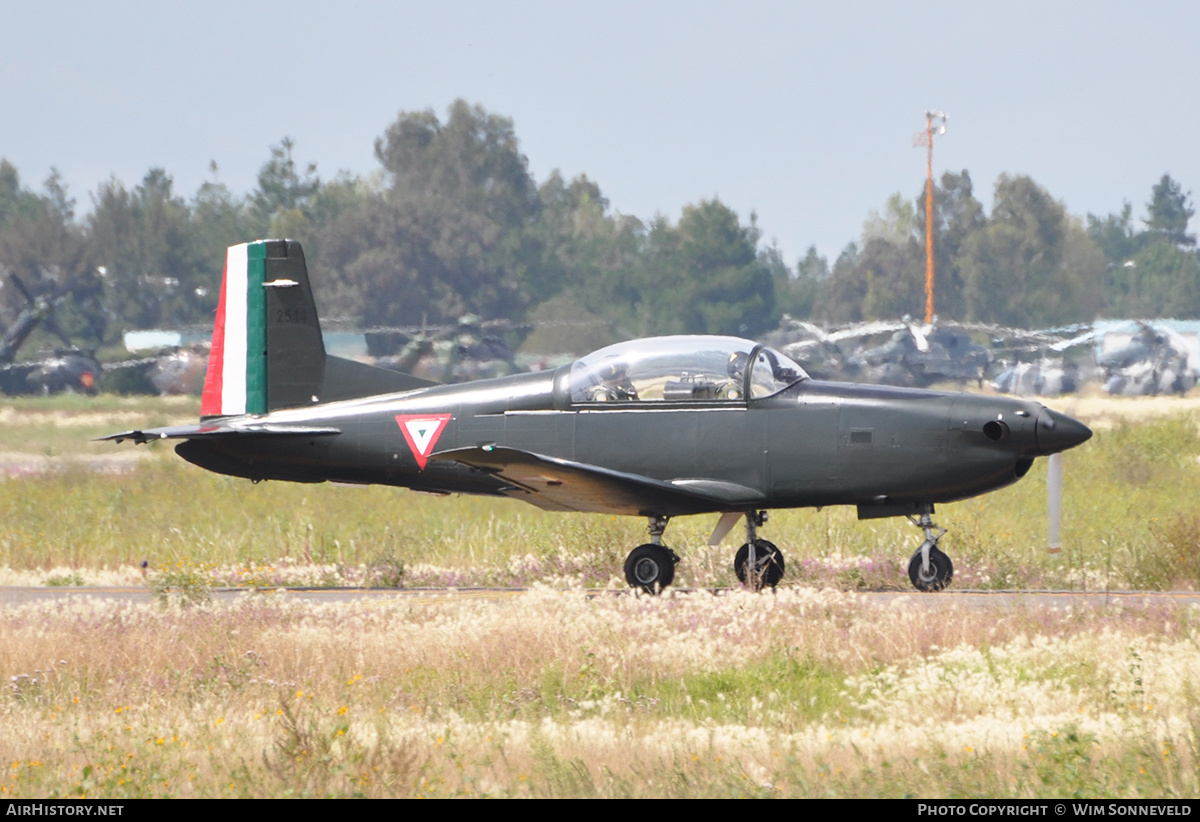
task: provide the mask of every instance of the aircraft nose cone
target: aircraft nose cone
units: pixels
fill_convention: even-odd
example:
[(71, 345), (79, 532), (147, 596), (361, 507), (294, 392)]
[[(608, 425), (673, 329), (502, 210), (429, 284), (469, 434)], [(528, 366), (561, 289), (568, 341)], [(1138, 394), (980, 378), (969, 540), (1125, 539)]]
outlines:
[(1038, 416), (1036, 434), (1039, 452), (1044, 455), (1058, 453), (1082, 444), (1091, 437), (1093, 432), (1084, 424), (1062, 413), (1043, 408)]

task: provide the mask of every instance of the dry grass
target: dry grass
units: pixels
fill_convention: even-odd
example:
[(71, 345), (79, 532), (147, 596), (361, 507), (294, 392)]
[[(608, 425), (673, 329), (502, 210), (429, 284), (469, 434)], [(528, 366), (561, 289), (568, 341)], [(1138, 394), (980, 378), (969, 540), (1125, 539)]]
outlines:
[[(112, 421), (84, 408), (29, 403), (8, 409), (0, 451), (38, 457), (54, 469), (0, 480), (0, 584), (140, 583), (140, 564), (200, 593), (211, 584), (533, 585), (535, 592), (508, 601), (423, 604), (409, 600), (311, 607), (272, 596), (248, 596), (234, 606), (138, 607), (77, 601), (0, 610), (0, 796), (960, 796), (1197, 796), (1200, 660), (1194, 611), (1182, 607), (1064, 610), (1017, 606), (982, 610), (879, 608), (833, 589), (908, 587), (905, 567), (918, 533), (902, 521), (855, 522), (852, 510), (774, 512), (764, 534), (788, 552), (788, 584), (775, 595), (602, 596), (588, 599), (582, 588), (625, 588), (619, 565), (630, 547), (644, 540), (644, 523), (634, 519), (546, 514), (510, 501), (426, 498), (391, 489), (247, 483), (194, 470), (160, 447), (131, 469), (102, 474), (92, 465), (64, 467), (58, 455), (82, 436), (176, 420), (169, 404), (139, 409), (108, 400)], [(939, 509), (960, 587), (1193, 587), (1199, 585), (1194, 494), (1200, 475), (1196, 417), (1170, 416), (1146, 422), (1105, 424), (1091, 443), (1067, 456), (1066, 551), (1052, 558), (1043, 552), (1044, 469), (994, 495)], [(678, 584), (731, 585), (730, 547), (701, 548), (713, 517), (673, 520), (667, 538), (683, 555)]]
[(1079, 790), (1092, 797), (1193, 796), (1200, 788), (1196, 744), (1200, 651), (1192, 612), (1121, 607), (1105, 611), (1026, 608), (974, 611), (951, 605), (932, 619), (926, 609), (867, 606), (850, 595), (796, 588), (773, 596), (697, 594), (658, 598), (536, 591), (507, 601), (424, 604), (397, 600), (311, 607), (276, 597), (249, 597), (235, 605), (181, 610), (77, 602), (0, 611), (0, 664), (5, 686), (0, 698), (0, 795), (9, 796), (609, 796), (1051, 796)]

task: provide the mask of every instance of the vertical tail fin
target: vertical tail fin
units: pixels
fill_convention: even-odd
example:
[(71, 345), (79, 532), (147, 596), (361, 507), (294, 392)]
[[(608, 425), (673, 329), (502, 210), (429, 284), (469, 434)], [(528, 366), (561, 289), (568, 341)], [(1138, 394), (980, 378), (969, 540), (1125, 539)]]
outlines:
[(201, 405), (201, 417), (264, 413), (275, 409), (317, 403), (324, 377), (326, 355), (302, 249), (297, 241), (269, 240), (231, 246), (228, 250)]
[(291, 240), (264, 240), (233, 246), (228, 249), (201, 404), (201, 418), (249, 414), (257, 415), (280, 409), (424, 387), (433, 384), (414, 377), (327, 355), (301, 245)]

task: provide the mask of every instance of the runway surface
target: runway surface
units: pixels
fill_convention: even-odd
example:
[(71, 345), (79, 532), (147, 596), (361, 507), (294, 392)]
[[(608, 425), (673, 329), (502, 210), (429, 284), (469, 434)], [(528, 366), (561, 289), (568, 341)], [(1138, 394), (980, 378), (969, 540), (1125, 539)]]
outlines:
[[(868, 604), (887, 605), (898, 602), (934, 609), (957, 605), (972, 608), (1005, 607), (1056, 607), (1079, 606), (1101, 607), (1200, 606), (1200, 592), (1096, 591), (991, 591), (950, 590), (937, 593), (890, 591), (856, 591), (843, 594)], [(437, 589), (283, 588), (266, 590), (216, 589), (211, 592), (214, 602), (226, 603), (253, 596), (282, 597), (314, 602), (344, 602), (402, 598), (423, 604), (462, 602), (475, 600), (496, 601), (522, 596), (526, 589), (475, 588)], [(154, 594), (142, 587), (0, 587), (0, 608), (28, 603), (61, 601), (72, 598), (107, 599), (137, 603), (154, 601)], [(733, 589), (669, 589), (664, 597), (709, 596), (732, 593)], [(589, 596), (636, 596), (632, 591), (593, 590), (584, 592)]]

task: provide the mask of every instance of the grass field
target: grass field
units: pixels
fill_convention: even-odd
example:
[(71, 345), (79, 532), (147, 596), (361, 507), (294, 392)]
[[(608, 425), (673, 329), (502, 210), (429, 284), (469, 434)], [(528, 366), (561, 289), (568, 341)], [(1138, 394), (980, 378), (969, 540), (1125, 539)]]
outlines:
[[(193, 418), (194, 406), (168, 401), (69, 398), (8, 404), (0, 417), (0, 584), (133, 583), (169, 581), (200, 601), (213, 584), (268, 588), (283, 584), (522, 585), (535, 591), (504, 602), (380, 602), (306, 607), (275, 595), (249, 596), (232, 607), (74, 602), (0, 609), (0, 797), (61, 796), (1194, 796), (1200, 793), (1200, 639), (1193, 610), (1175, 606), (1049, 609), (1031, 604), (981, 610), (869, 606), (847, 592), (860, 588), (909, 588), (905, 567), (920, 533), (903, 521), (856, 522), (852, 510), (774, 512), (763, 533), (787, 553), (786, 581), (775, 594), (584, 595), (583, 588), (625, 590), (620, 563), (645, 534), (641, 520), (547, 514), (511, 501), (425, 497), (392, 489), (250, 483), (209, 474), (180, 462), (168, 448), (88, 443), (96, 434)], [(1200, 585), (1200, 529), (1194, 497), (1200, 474), (1200, 433), (1189, 402), (1089, 401), (1089, 411), (1058, 404), (1096, 427), (1095, 439), (1066, 456), (1065, 549), (1046, 554), (1044, 464), (1010, 489), (938, 510), (959, 588), (1189, 589)], [(702, 548), (712, 517), (673, 520), (667, 538), (682, 556), (676, 583), (696, 587), (731, 586), (733, 537), (721, 549)]]
[(517, 796), (974, 796), (1191, 797), (1200, 792), (1198, 737), (1200, 660), (1194, 611), (1127, 606), (1057, 610), (1032, 607), (969, 610), (950, 602), (939, 612), (912, 606), (873, 607), (851, 594), (795, 587), (770, 595), (586, 596), (543, 588), (504, 602), (419, 603), (393, 600), (313, 606), (270, 595), (250, 596), (229, 607), (165, 608), (78, 601), (0, 610), (4, 688), (0, 701), (0, 797)]

